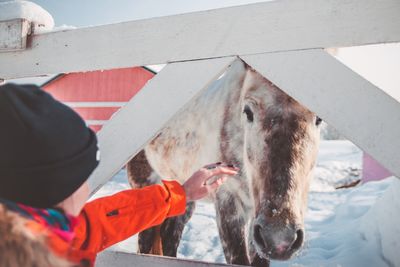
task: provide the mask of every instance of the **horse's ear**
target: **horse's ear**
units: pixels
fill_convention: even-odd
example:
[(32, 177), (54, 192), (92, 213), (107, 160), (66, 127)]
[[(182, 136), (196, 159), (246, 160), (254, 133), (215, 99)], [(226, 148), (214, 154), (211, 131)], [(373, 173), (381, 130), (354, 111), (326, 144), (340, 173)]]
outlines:
[(252, 67), (245, 62), (243, 60), (244, 67), (246, 72), (247, 71), (248, 71), (258, 74), (258, 72)]
[(244, 61), (242, 61), (244, 66), (245, 70), (251, 70), (255, 71), (253, 68)]

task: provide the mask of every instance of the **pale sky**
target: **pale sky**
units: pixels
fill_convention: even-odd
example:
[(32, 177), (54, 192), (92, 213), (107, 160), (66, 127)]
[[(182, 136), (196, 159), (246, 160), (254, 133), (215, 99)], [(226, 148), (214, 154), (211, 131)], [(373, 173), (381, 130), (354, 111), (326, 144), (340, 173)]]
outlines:
[[(53, 16), (56, 26), (66, 25), (80, 27), (90, 26), (113, 23), (124, 21), (133, 20), (177, 14), (217, 8), (261, 2), (266, 2), (259, 0), (203, 0), (199, 1), (179, 0), (68, 0), (31, 0), (44, 8)], [(344, 63), (374, 84), (383, 89), (393, 97), (400, 101), (400, 44), (389, 44), (385, 45), (378, 45), (340, 49), (337, 56)]]
[(195, 1), (191, 0), (30, 0), (44, 8), (51, 13), (55, 21), (57, 27), (63, 24), (75, 26), (88, 26), (113, 23), (117, 22), (178, 14), (191, 12), (225, 7), (260, 2), (268, 2), (264, 0), (200, 0)]

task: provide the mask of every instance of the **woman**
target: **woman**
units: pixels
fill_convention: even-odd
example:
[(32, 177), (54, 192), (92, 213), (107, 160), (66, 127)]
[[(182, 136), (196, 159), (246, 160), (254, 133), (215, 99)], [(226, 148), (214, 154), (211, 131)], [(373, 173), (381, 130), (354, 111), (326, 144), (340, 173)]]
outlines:
[[(0, 87), (0, 254), (0, 266), (93, 266), (97, 253), (116, 243), (150, 227), (161, 224), (166, 218), (180, 215), (185, 212), (186, 202), (200, 199), (218, 188), (228, 176), (235, 175), (239, 169), (220, 163), (208, 165), (196, 172), (182, 185), (175, 181), (163, 181), (163, 185), (154, 185), (139, 189), (126, 190), (112, 196), (101, 198), (85, 204), (89, 194), (87, 179), (99, 162), (96, 136), (73, 110), (57, 101), (37, 86), (7, 84)], [(220, 177), (210, 184), (206, 183), (208, 179), (215, 176)]]

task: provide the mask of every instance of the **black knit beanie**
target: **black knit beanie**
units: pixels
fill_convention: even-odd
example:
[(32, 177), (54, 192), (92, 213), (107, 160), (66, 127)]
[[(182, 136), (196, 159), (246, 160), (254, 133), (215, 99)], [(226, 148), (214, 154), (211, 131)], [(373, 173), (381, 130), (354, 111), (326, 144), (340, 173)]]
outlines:
[(80, 187), (98, 165), (97, 154), (97, 142), (96, 135), (88, 128), (83, 120), (71, 109), (58, 101), (37, 86), (31, 85), (24, 85), (6, 84), (0, 87), (0, 198), (40, 208), (48, 208), (54, 206), (68, 197)]

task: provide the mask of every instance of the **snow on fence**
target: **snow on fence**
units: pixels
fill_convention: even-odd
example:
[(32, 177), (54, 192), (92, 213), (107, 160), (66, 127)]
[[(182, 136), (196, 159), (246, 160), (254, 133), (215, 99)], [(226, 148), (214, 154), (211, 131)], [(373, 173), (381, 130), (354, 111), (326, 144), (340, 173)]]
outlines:
[[(103, 157), (99, 167), (89, 179), (93, 193), (105, 183), (131, 158), (180, 110), (222, 73), (235, 60), (243, 60), (294, 98), (316, 113), (377, 160), (390, 171), (400, 177), (400, 148), (398, 138), (400, 134), (400, 104), (325, 52), (324, 48), (362, 45), (393, 42), (400, 42), (400, 0), (359, 0), (338, 1), (300, 0), (296, 1), (282, 0), (187, 14), (56, 32), (28, 36), (26, 32), (10, 33), (4, 26), (8, 21), (0, 22), (0, 45), (11, 38), (27, 37), (26, 47), (23, 51), (4, 49), (0, 56), (0, 79), (34, 76), (52, 73), (63, 73), (167, 63), (166, 67), (157, 75), (126, 105), (107, 123), (99, 134), (99, 141)], [(97, 266), (126, 266), (128, 261), (146, 262), (145, 266), (179, 266), (180, 260), (175, 260), (169, 265), (162, 259), (117, 253), (105, 253)], [(205, 266), (200, 262), (185, 263), (189, 266)], [(357, 102), (357, 112), (352, 108)]]

